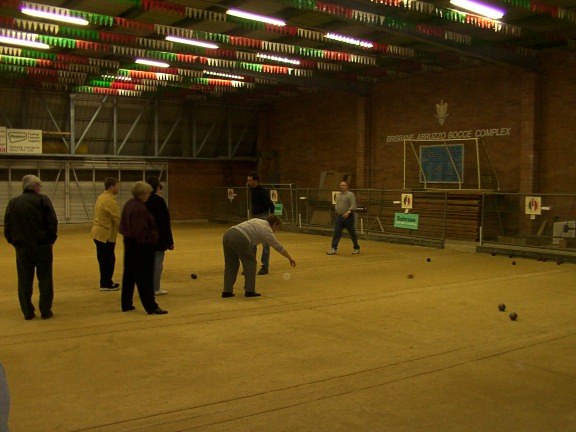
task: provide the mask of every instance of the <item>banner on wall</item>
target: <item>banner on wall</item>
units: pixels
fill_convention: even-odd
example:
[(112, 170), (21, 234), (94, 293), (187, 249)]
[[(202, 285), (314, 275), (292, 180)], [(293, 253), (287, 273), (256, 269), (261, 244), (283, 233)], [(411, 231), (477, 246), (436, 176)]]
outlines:
[(10, 129), (6, 129), (6, 153), (25, 154), (42, 154), (42, 130)]

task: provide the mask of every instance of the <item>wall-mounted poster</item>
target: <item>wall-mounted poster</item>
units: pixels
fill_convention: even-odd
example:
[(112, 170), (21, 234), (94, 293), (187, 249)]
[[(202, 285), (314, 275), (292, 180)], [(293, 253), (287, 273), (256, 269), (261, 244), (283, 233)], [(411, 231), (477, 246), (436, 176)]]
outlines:
[(42, 130), (11, 129), (6, 129), (6, 153), (29, 154), (42, 154)]

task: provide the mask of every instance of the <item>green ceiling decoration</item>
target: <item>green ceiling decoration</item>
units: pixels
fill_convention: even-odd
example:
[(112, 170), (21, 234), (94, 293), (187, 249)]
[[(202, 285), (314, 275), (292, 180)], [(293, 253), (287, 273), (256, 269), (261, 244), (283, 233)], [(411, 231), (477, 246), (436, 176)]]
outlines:
[(59, 31), (58, 33), (63, 36), (73, 37), (75, 39), (80, 39), (91, 40), (96, 41), (101, 40), (99, 31), (92, 30), (79, 28), (60, 27)]
[(43, 51), (35, 51), (27, 49), (22, 49), (22, 56), (25, 57), (47, 60), (57, 61), (57, 55), (55, 54)]
[(68, 48), (72, 49), (76, 48), (76, 40), (51, 36), (39, 35), (38, 37), (38, 41), (52, 46), (56, 46), (64, 48)]

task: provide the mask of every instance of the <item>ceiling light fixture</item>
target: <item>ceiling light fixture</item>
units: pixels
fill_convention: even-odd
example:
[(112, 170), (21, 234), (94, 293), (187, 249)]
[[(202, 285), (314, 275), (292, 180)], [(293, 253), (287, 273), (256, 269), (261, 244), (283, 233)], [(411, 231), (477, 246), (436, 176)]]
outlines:
[[(10, 37), (0, 36), (0, 43), (12, 45), (22, 46), (35, 48), (42, 49), (50, 49), (51, 47), (44, 43), (29, 40), (13, 38)], [(36, 36), (38, 35), (33, 35)]]
[(205, 70), (202, 72), (207, 75), (210, 75), (217, 76), (234, 80), (244, 80), (244, 77), (237, 75), (228, 74), (224, 73), (216, 72)]
[(284, 63), (287, 63), (295, 65), (300, 65), (300, 60), (291, 59), (289, 58), (276, 56), (259, 53), (257, 55), (258, 59), (259, 58), (276, 61)]
[(242, 18), (258, 21), (274, 25), (281, 26), (285, 26), (286, 24), (285, 22), (277, 19), (271, 18), (264, 16), (251, 13), (235, 9), (229, 9), (226, 13), (230, 15)]
[(364, 41), (341, 35), (332, 33), (327, 33), (325, 36), (326, 38), (354, 45), (360, 46), (366, 48), (371, 48), (373, 47), (373, 43), (368, 41)]
[(79, 18), (66, 15), (47, 12), (37, 10), (28, 8), (22, 8), (21, 11), (22, 13), (30, 16), (63, 22), (80, 25), (88, 25), (89, 23), (86, 19)]
[(206, 42), (201, 41), (182, 38), (174, 36), (166, 36), (166, 40), (168, 41), (185, 44), (197, 46), (207, 48), (214, 49), (218, 49), (219, 47), (218, 45)]
[(128, 76), (112, 75), (106, 74), (100, 75), (105, 79), (109, 79), (119, 81), (132, 81), (132, 78)]
[(500, 10), (496, 9), (484, 4), (469, 0), (451, 0), (450, 3), (455, 6), (468, 10), (482, 16), (487, 17), (491, 19), (498, 20), (504, 16), (504, 12)]
[(136, 59), (136, 63), (146, 65), (159, 67), (164, 68), (168, 68), (170, 65), (167, 63), (156, 61), (144, 59)]

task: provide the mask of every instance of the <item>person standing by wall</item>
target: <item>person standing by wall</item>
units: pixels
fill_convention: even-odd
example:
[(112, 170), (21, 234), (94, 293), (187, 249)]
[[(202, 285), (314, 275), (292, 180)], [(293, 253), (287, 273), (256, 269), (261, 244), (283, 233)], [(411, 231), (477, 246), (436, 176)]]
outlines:
[(356, 200), (354, 193), (350, 192), (347, 182), (343, 181), (340, 184), (340, 192), (336, 196), (336, 202), (335, 206), (336, 218), (332, 242), (330, 251), (325, 252), (329, 255), (336, 255), (338, 246), (344, 228), (348, 229), (353, 245), (353, 254), (359, 254), (360, 250), (355, 229), (355, 220)]
[(174, 250), (174, 242), (171, 227), (170, 214), (166, 202), (160, 195), (163, 188), (162, 184), (157, 176), (149, 176), (145, 181), (153, 188), (149, 198), (145, 204), (148, 209), (153, 216), (158, 227), (159, 237), (155, 247), (154, 280), (154, 291), (155, 295), (164, 295), (168, 293), (166, 290), (161, 289), (161, 277), (163, 270), (163, 264), (165, 256), (165, 250)]
[(113, 282), (113, 276), (116, 262), (115, 251), (116, 242), (120, 220), (120, 209), (115, 197), (118, 193), (120, 189), (120, 183), (118, 179), (111, 177), (107, 177), (104, 181), (105, 191), (99, 195), (96, 201), (94, 209), (94, 220), (91, 232), (91, 236), (96, 246), (97, 258), (99, 264), (100, 280), (100, 291), (114, 291), (118, 290), (119, 284)]
[(124, 206), (121, 217), (119, 231), (124, 237), (124, 269), (122, 282), (121, 307), (124, 313), (135, 309), (133, 302), (134, 287), (136, 284), (142, 305), (148, 314), (166, 314), (167, 312), (159, 307), (155, 300), (153, 285), (155, 246), (158, 239), (158, 230), (154, 218), (146, 207), (145, 203), (149, 198), (152, 189), (150, 185), (143, 181), (135, 182), (132, 192), (133, 197)]
[(296, 263), (284, 247), (279, 243), (274, 234), (278, 230), (282, 223), (280, 218), (276, 215), (269, 215), (266, 220), (255, 218), (246, 221), (232, 227), (226, 231), (223, 237), (223, 247), (225, 263), (224, 280), (224, 288), (222, 294), (222, 298), (234, 297), (233, 288), (237, 278), (240, 262), (241, 262), (244, 269), (245, 283), (244, 287), (245, 297), (259, 297), (261, 294), (255, 291), (256, 271), (257, 263), (255, 254), (253, 252), (253, 246), (262, 243), (267, 243), (289, 260), (291, 266), (295, 267)]
[(52, 309), (54, 293), (53, 288), (53, 245), (56, 241), (57, 237), (58, 220), (50, 198), (40, 193), (42, 186), (40, 178), (34, 175), (25, 175), (22, 180), (22, 194), (10, 200), (5, 213), (4, 222), (4, 235), (8, 242), (15, 247), (18, 281), (18, 291), (20, 306), (26, 320), (35, 318), (35, 308), (32, 302), (33, 287), (35, 271), (38, 279), (39, 293), (39, 307), (42, 319), (52, 318), (53, 314)]
[[(255, 171), (251, 171), (247, 177), (247, 184), (250, 188), (251, 204), (251, 214), (253, 218), (258, 218), (264, 220), (271, 214), (273, 214), (275, 208), (274, 203), (271, 199), (268, 190), (259, 184), (259, 174)], [(269, 273), (270, 244), (263, 243), (262, 248), (261, 262), (262, 266), (257, 275), (265, 275)], [(253, 250), (255, 257), (257, 254), (257, 246), (253, 245)]]

